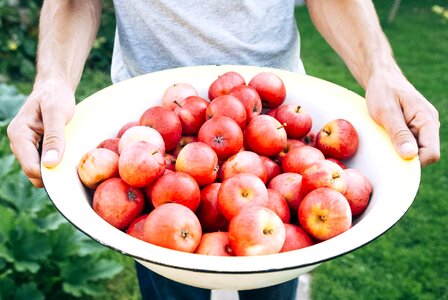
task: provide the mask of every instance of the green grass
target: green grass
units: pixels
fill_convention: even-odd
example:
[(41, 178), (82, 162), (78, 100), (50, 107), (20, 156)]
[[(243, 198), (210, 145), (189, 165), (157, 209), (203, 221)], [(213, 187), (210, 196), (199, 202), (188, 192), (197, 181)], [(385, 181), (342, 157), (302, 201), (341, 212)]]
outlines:
[[(442, 157), (439, 163), (423, 169), (421, 183), (418, 194), (412, 207), (400, 222), (384, 235), (370, 244), (354, 252), (321, 265), (313, 271), (312, 292), (313, 299), (448, 299), (448, 258), (448, 247), (446, 230), (448, 221), (447, 197), (448, 179), (446, 171), (448, 167), (446, 158), (448, 133), (446, 127), (448, 115), (447, 107), (448, 65), (448, 24), (445, 20), (431, 12), (431, 6), (435, 4), (446, 5), (447, 1), (403, 1), (394, 24), (385, 23), (390, 3), (377, 1), (376, 3), (384, 29), (392, 45), (397, 60), (408, 78), (433, 104), (439, 110), (441, 125), (441, 145)], [(302, 8), (297, 11), (302, 35), (302, 56), (308, 73), (339, 84), (362, 94), (362, 90), (353, 79), (342, 62), (323, 40), (312, 26), (306, 9)]]
[[(391, 5), (390, 1), (376, 1), (383, 27), (393, 47), (396, 58), (408, 78), (439, 110), (441, 125), (441, 143), (442, 157), (439, 163), (423, 169), (420, 189), (413, 205), (401, 221), (384, 235), (367, 246), (334, 260), (324, 263), (313, 271), (312, 292), (313, 299), (448, 299), (448, 258), (447, 228), (448, 220), (447, 196), (448, 186), (447, 138), (448, 98), (447, 90), (448, 84), (448, 22), (431, 12), (431, 5), (436, 4), (448, 6), (446, 1), (413, 1), (403, 1), (394, 24), (386, 24), (387, 15)], [(323, 40), (313, 27), (304, 7), (296, 10), (302, 39), (302, 55), (308, 74), (325, 79), (346, 87), (362, 95), (362, 90), (350, 74), (341, 60)], [(132, 259), (110, 250), (107, 255), (122, 263), (125, 267), (124, 271), (112, 281), (107, 283), (110, 288), (110, 294), (100, 299), (139, 299), (139, 293)], [(110, 84), (109, 74), (85, 72), (76, 95), (79, 100)], [(31, 83), (19, 83), (18, 88), (24, 93), (30, 93)]]

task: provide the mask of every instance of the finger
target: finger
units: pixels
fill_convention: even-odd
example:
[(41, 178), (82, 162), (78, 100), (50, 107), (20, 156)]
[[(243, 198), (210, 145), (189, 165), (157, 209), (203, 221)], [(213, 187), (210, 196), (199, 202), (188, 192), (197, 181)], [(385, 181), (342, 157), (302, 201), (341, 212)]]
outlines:
[(420, 162), (423, 167), (436, 162), (440, 159), (440, 147), (439, 128), (439, 123), (431, 120), (424, 124), (419, 130), (418, 134), (419, 154)]
[(30, 181), (33, 185), (34, 186), (37, 188), (42, 188), (44, 186), (42, 180), (40, 179), (30, 178)]
[(23, 171), (28, 178), (36, 180), (40, 180), (41, 176), (40, 169), (40, 157), (38, 151), (34, 142), (27, 139), (23, 138), (21, 139), (15, 139), (15, 142), (11, 142), (10, 145), (11, 150), (20, 164)]
[(396, 113), (387, 114), (390, 116), (395, 116), (382, 120), (382, 124), (388, 133), (397, 151), (402, 158), (407, 159), (412, 159), (418, 155), (418, 148), (417, 143), (414, 136), (408, 127), (405, 121), (402, 116), (402, 112), (400, 111)]
[(42, 111), (42, 116), (44, 127), (44, 134), (42, 146), (42, 161), (44, 166), (50, 168), (54, 167), (60, 162), (62, 154), (64, 150), (64, 130), (66, 122), (64, 115), (57, 111), (57, 109), (52, 107)]

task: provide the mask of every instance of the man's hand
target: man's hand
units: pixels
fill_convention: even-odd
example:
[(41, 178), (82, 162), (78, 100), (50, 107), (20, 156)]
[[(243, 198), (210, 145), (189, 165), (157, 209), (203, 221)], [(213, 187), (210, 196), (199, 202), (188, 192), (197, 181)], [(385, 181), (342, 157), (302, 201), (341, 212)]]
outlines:
[(366, 90), (366, 97), (369, 113), (376, 122), (384, 127), (388, 133), (399, 154), (406, 159), (410, 159), (414, 157), (418, 154), (422, 167), (440, 160), (439, 131), (440, 124), (437, 111), (433, 105), (422, 95), (415, 89), (397, 68), (383, 72), (377, 72), (372, 75), (367, 83)]
[(64, 130), (65, 126), (70, 120), (74, 114), (75, 104), (74, 93), (72, 87), (62, 80), (56, 80), (52, 79), (45, 82), (35, 84), (32, 92), (16, 116), (8, 126), (7, 133), (10, 140), (10, 147), (20, 164), (25, 174), (36, 187), (43, 187), (40, 171), (40, 159), (39, 150), (40, 142), (42, 138), (42, 161), (45, 166), (50, 168), (56, 166), (60, 160), (64, 150)]

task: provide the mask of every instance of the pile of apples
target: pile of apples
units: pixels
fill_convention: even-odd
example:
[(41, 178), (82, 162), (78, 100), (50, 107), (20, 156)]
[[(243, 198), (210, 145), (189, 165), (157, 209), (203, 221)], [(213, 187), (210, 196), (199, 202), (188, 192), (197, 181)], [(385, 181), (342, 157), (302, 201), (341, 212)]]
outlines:
[(306, 109), (297, 104), (285, 104), (286, 90), (283, 80), (273, 72), (261, 72), (252, 77), (248, 83), (239, 73), (230, 71), (214, 78), (208, 89), (208, 99), (201, 97), (193, 86), (184, 82), (176, 83), (166, 89), (160, 104), (142, 112), (140, 119), (123, 124), (117, 135), (100, 142), (98, 147), (85, 153), (78, 165), (78, 175), (84, 186), (93, 191), (93, 209), (105, 221), (134, 237), (155, 245), (181, 251), (200, 254), (230, 256), (264, 255), (300, 249), (335, 237), (351, 227), (354, 218), (363, 212), (368, 205), (373, 188), (368, 178), (359, 170), (347, 167), (344, 162), (356, 154), (359, 142), (357, 131), (351, 123), (344, 119), (329, 120), (319, 131), (312, 131), (313, 119)]

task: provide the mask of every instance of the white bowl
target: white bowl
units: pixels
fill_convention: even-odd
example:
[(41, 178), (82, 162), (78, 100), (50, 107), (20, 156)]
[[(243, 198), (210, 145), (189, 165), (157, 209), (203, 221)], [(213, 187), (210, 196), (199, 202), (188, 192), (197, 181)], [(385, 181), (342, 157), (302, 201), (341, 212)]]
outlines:
[[(418, 190), (420, 178), (420, 166), (418, 158), (411, 160), (403, 160), (397, 155), (386, 132), (370, 118), (363, 98), (344, 88), (317, 78), (275, 69), (245, 66), (226, 65), (222, 66), (210, 66), (188, 67), (157, 72), (137, 77), (108, 87), (90, 96), (77, 106), (75, 115), (65, 129), (66, 149), (61, 164), (52, 169), (42, 168), (42, 176), (46, 191), (60, 213), (77, 228), (93, 239), (104, 245), (133, 258), (150, 269), (168, 278), (190, 285), (204, 288), (241, 290), (263, 287), (287, 281), (308, 272), (324, 262), (345, 254), (365, 245), (381, 235), (398, 222), (411, 205)], [(220, 75), (228, 71), (238, 71), (248, 82), (257, 72), (270, 71), (282, 77), (287, 89), (287, 102), (300, 104), (310, 112), (314, 122), (313, 129), (318, 130), (328, 121), (335, 118), (345, 118), (353, 123), (359, 133), (360, 145), (356, 156), (347, 162), (348, 166), (360, 169), (370, 178), (374, 188), (370, 204), (351, 229), (329, 240), (304, 249), (272, 255), (245, 257), (218, 257), (184, 253), (155, 246), (134, 238), (108, 224), (92, 210), (90, 196), (79, 180), (76, 169), (82, 155), (104, 139), (115, 136), (122, 125), (130, 121), (137, 120), (147, 108), (160, 104), (163, 93), (167, 87), (177, 82), (191, 83), (203, 97), (207, 97), (208, 86)]]

